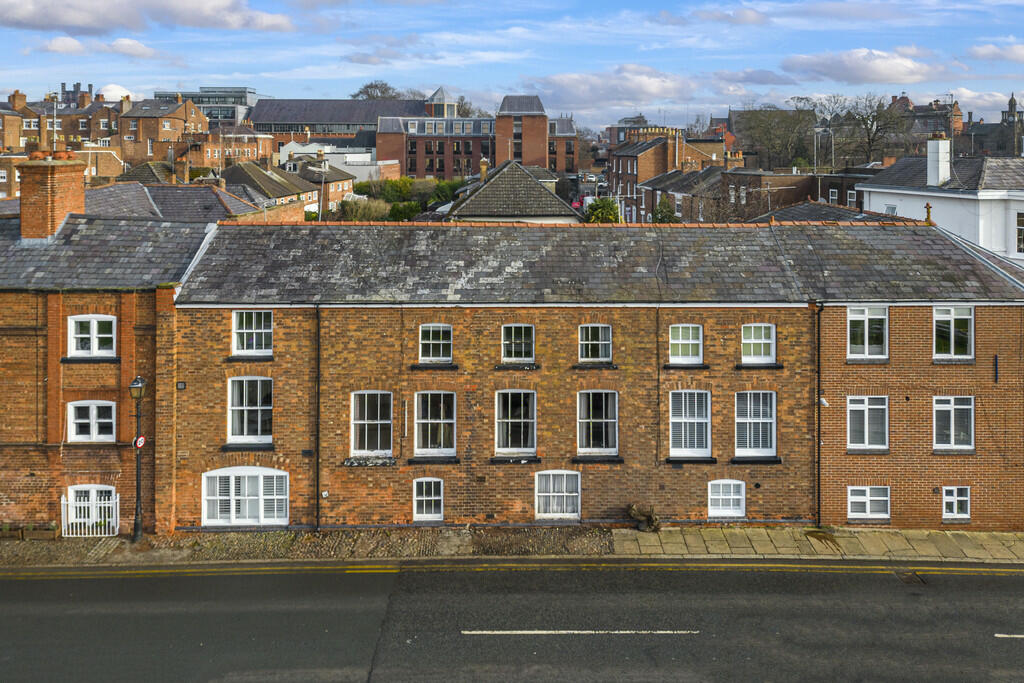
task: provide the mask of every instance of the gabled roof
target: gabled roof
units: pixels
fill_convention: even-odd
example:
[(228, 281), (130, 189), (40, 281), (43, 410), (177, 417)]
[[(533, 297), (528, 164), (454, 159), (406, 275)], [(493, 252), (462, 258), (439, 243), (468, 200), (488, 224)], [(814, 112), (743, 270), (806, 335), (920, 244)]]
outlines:
[[(965, 158), (953, 158), (950, 179), (939, 187), (944, 189), (957, 190), (1002, 189), (1024, 189), (1024, 159), (1006, 158)], [(890, 166), (859, 185), (919, 188), (927, 188), (927, 158), (919, 155), (914, 157), (903, 157)]]
[(273, 168), (269, 172), (253, 162), (241, 162), (228, 167), (222, 171), (221, 176), (231, 185), (248, 185), (267, 197), (275, 199), (294, 195), (316, 189), (311, 184), (295, 175)]
[(147, 118), (167, 116), (178, 111), (184, 104), (184, 102), (169, 101), (152, 99), (145, 99), (133, 104), (132, 108), (126, 113), (121, 115), (126, 118)]
[(258, 207), (212, 185), (198, 184), (150, 185), (145, 188), (163, 218), (170, 220), (189, 221), (214, 221), (258, 210)]
[(313, 160), (305, 161), (301, 164), (297, 175), (308, 182), (312, 183), (317, 186), (323, 181), (328, 183), (349, 180), (353, 180), (357, 177), (352, 174), (328, 164), (325, 172), (322, 165), (324, 163), (314, 158)]
[(117, 177), (117, 181), (135, 181), (143, 183), (168, 183), (174, 173), (173, 163), (165, 161), (151, 161), (137, 164), (124, 173)]
[(98, 188), (87, 188), (85, 195), (85, 210), (88, 215), (125, 218), (130, 217), (141, 217), (157, 219), (164, 217), (160, 210), (154, 203), (146, 187), (138, 182), (122, 182)]
[(649, 140), (627, 143), (611, 150), (611, 155), (616, 156), (636, 156), (667, 142), (667, 139), (663, 137), (657, 137)]
[(386, 116), (425, 116), (424, 100), (395, 99), (390, 100), (316, 99), (260, 99), (253, 107), (248, 117), (254, 124), (269, 123), (331, 123), (376, 124), (379, 117)]
[(698, 171), (684, 171), (676, 170), (665, 173), (637, 185), (641, 187), (666, 192), (686, 194), (694, 194), (710, 186), (717, 185), (720, 180), (723, 170), (722, 166), (710, 166)]
[(444, 87), (442, 86), (435, 90), (433, 94), (426, 100), (427, 102), (440, 104), (447, 103), (454, 103), (456, 102)]
[(546, 113), (543, 105), (539, 97), (535, 95), (507, 95), (503, 97), (500, 107), (498, 110), (498, 115), (543, 115)]
[(1024, 301), (1024, 286), (1005, 270), (965, 249), (945, 233), (931, 226), (797, 225), (778, 227), (531, 226), (487, 225), (231, 225), (222, 225), (179, 292), (178, 304), (238, 304), (271, 305), (289, 303), (387, 304), (394, 303), (526, 304), (565, 303), (802, 303), (814, 301)]
[(567, 217), (578, 218), (579, 214), (573, 208), (534, 178), (531, 173), (517, 162), (509, 161), (498, 166), (489, 173), (485, 182), (452, 207), (449, 218), (466, 220), (478, 217), (497, 218), (508, 218)]
[(65, 222), (53, 240), (43, 244), (27, 244), (20, 240), (20, 219), (0, 219), (0, 289), (75, 290), (151, 289), (158, 284), (179, 281), (201, 245), (211, 223), (155, 221), (136, 218), (113, 219), (71, 215)]

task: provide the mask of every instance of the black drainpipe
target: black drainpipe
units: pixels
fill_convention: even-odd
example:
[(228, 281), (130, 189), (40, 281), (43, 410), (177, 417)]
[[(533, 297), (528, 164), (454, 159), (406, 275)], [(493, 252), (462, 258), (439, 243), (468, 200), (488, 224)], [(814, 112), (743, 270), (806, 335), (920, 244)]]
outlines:
[(815, 320), (816, 332), (816, 394), (815, 399), (816, 423), (816, 526), (821, 527), (821, 445), (822, 441), (821, 428), (821, 337), (821, 325), (820, 318), (824, 305), (819, 301), (817, 304)]
[(315, 416), (314, 435), (315, 465), (315, 489), (316, 511), (316, 532), (321, 531), (321, 499), (320, 474), (321, 465), (320, 460), (320, 416), (321, 412), (320, 387), (321, 382), (320, 359), (321, 317), (319, 304), (315, 304), (316, 327), (315, 346)]

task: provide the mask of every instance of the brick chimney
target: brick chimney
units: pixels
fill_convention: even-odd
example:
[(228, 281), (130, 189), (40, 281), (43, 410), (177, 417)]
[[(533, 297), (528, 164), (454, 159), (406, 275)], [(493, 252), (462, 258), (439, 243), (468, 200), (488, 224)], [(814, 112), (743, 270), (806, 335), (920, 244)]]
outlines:
[(182, 101), (182, 97), (181, 93), (176, 93), (175, 100), (176, 103), (181, 104), (183, 100)]
[(482, 183), (486, 180), (488, 169), (488, 160), (482, 157), (479, 162), (480, 176), (480, 182)]
[(98, 102), (105, 102), (105, 97), (103, 93), (97, 93), (95, 97), (95, 101)]
[(8, 97), (8, 102), (12, 109), (17, 110), (26, 107), (27, 98), (25, 94), (16, 89)]
[(189, 157), (186, 154), (174, 161), (173, 164), (174, 173), (173, 174), (176, 178), (176, 182), (185, 184), (189, 183), (190, 169)]
[(83, 92), (85, 91), (79, 93), (78, 98), (78, 102), (77, 104), (78, 108), (83, 109), (90, 105), (92, 100), (90, 92)]
[(68, 213), (85, 213), (85, 188), (84, 175), (86, 164), (75, 157), (73, 152), (58, 152), (51, 158), (42, 158), (42, 153), (36, 151), (28, 160), (16, 165), (21, 177), (20, 226), (22, 239), (47, 239), (56, 234)]

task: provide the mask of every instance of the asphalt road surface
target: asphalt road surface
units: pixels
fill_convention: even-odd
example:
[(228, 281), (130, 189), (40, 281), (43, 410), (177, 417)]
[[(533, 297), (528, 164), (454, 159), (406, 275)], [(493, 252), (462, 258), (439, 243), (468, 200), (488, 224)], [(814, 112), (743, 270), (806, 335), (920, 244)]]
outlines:
[(0, 681), (479, 681), (780, 681), (861, 680), (954, 681), (1024, 681), (1024, 569), (1000, 566), (895, 568), (884, 565), (769, 563), (673, 563), (624, 566), (604, 562), (540, 564), (528, 562), (501, 564), (237, 566), (135, 571), (0, 572)]

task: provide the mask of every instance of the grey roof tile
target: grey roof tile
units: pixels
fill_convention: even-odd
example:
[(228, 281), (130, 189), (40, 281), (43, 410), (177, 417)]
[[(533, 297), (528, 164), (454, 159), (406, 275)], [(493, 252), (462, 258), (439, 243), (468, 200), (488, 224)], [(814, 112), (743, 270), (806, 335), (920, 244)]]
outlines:
[(398, 99), (392, 100), (315, 99), (261, 99), (254, 105), (248, 118), (253, 124), (276, 123), (347, 123), (376, 125), (379, 117), (394, 116), (424, 116), (426, 112), (424, 100)]
[(454, 205), (449, 213), (452, 219), (467, 220), (480, 217), (516, 219), (530, 217), (567, 217), (578, 218), (578, 214), (574, 209), (537, 180), (529, 171), (516, 162), (505, 162), (491, 171), (485, 182)]
[(498, 115), (540, 115), (545, 114), (545, 109), (539, 97), (535, 95), (505, 95), (498, 110)]

